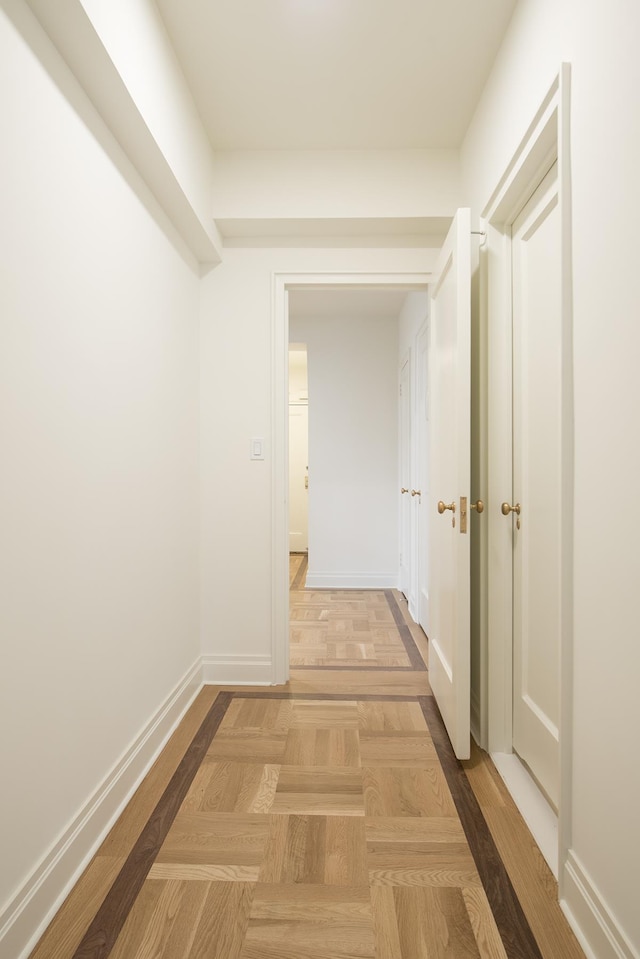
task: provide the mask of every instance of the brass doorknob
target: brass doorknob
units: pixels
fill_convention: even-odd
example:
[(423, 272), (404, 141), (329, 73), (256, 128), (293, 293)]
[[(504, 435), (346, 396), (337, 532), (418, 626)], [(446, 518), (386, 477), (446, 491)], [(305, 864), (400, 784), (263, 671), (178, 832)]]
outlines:
[(417, 490), (413, 489), (411, 491), (411, 496), (413, 497), (417, 496), (415, 495), (421, 496), (421, 490)]
[(437, 507), (439, 514), (443, 514), (447, 510), (451, 510), (454, 514), (456, 511), (456, 504), (454, 503), (446, 504), (441, 500), (437, 503)]
[(521, 512), (521, 507), (519, 503), (518, 503), (513, 506), (506, 502), (501, 503), (501, 510), (503, 515), (508, 516), (511, 512), (515, 512), (519, 516)]
[(405, 493), (409, 492), (408, 488), (401, 488), (401, 494), (405, 494)]
[(475, 503), (471, 503), (470, 506), (471, 509), (475, 509), (479, 515), (484, 512), (484, 502), (480, 499)]

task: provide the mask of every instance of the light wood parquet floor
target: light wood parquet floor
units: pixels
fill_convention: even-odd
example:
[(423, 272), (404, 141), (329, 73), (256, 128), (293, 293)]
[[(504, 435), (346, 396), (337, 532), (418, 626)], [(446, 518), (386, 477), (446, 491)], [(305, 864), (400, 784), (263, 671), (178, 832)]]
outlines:
[[(345, 647), (341, 664), (314, 661), (294, 670), (286, 688), (204, 687), (144, 782), (32, 954), (32, 959), (276, 959), (585, 959), (558, 906), (555, 882), (488, 757), (476, 749), (469, 763), (459, 764), (450, 749), (423, 670), (386, 668), (379, 662), (369, 671), (353, 668), (351, 651)], [(409, 621), (398, 595), (358, 600), (396, 624), (390, 599), (408, 630)], [(346, 597), (332, 594), (323, 598), (340, 621)]]
[(329, 668), (333, 669), (356, 668), (360, 670), (382, 669), (424, 671), (426, 655), (426, 638), (420, 628), (401, 612), (403, 597), (395, 591), (375, 590), (314, 590), (304, 588), (307, 565), (306, 554), (295, 553), (290, 555), (290, 665), (295, 669)]

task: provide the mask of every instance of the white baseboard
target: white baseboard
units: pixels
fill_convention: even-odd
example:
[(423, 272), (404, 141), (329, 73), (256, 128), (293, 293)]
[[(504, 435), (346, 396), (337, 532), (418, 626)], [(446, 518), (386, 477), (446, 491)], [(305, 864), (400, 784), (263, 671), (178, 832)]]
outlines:
[(80, 809), (67, 829), (63, 832), (0, 914), (0, 959), (26, 959), (137, 788), (162, 749), (202, 685), (200, 656), (152, 716), (93, 794)]
[(221, 685), (270, 685), (274, 683), (273, 672), (273, 664), (271, 658), (251, 655), (232, 655), (216, 654), (203, 656), (203, 680), (204, 684)]
[(558, 879), (558, 820), (555, 812), (542, 793), (526, 767), (515, 753), (491, 753), (491, 758), (504, 782), (555, 878)]
[(482, 726), (481, 722), (480, 703), (476, 690), (471, 690), (470, 701), (470, 717), (471, 733), (474, 740), (481, 748), (484, 748), (481, 734)]
[(563, 871), (563, 895), (560, 904), (579, 942), (589, 959), (640, 959), (640, 954), (627, 938), (575, 854), (570, 850)]
[(398, 571), (373, 573), (361, 572), (319, 572), (308, 569), (306, 579), (306, 588), (325, 589), (394, 589), (398, 588), (399, 576)]

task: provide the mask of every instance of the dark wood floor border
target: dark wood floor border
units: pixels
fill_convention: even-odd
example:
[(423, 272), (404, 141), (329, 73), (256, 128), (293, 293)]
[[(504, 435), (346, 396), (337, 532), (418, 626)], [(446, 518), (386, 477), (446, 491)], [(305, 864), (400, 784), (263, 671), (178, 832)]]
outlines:
[(363, 694), (359, 692), (351, 694), (309, 693), (295, 693), (264, 690), (266, 691), (255, 691), (237, 692), (233, 695), (238, 699), (262, 699), (285, 700), (348, 701), (363, 702), (367, 701), (384, 702), (416, 702), (420, 696), (415, 694), (411, 695), (393, 695)]
[[(418, 667), (408, 666), (387, 666), (383, 665), (375, 666), (359, 665), (359, 664), (340, 666), (342, 665), (325, 665), (302, 664), (290, 666), (291, 670), (302, 670), (306, 671), (311, 670), (334, 671), (342, 672), (346, 671), (371, 672), (415, 672)], [(423, 670), (427, 667), (422, 666)]]
[(303, 585), (308, 567), (308, 554), (305, 552), (299, 568), (290, 587), (290, 591), (299, 591), (304, 588)]
[(427, 667), (406, 623), (400, 608), (392, 590), (384, 590), (384, 594), (395, 622), (397, 628), (411, 664), (411, 670), (426, 671)]
[(464, 770), (454, 753), (435, 699), (431, 696), (417, 696), (435, 747), (477, 868), (506, 951), (508, 959), (542, 959), (541, 953), (474, 793)]
[(73, 955), (73, 959), (107, 959), (144, 883), (180, 807), (233, 698), (233, 693), (221, 691), (212, 706), (193, 739), (103, 902)]

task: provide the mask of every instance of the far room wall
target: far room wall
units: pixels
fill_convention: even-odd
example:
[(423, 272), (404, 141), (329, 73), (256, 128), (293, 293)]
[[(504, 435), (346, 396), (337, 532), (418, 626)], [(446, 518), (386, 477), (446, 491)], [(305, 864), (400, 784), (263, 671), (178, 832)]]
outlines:
[(290, 320), (290, 339), (307, 344), (309, 371), (309, 569), (306, 585), (320, 587), (379, 587), (398, 585), (398, 502), (397, 319), (393, 317), (333, 316)]

